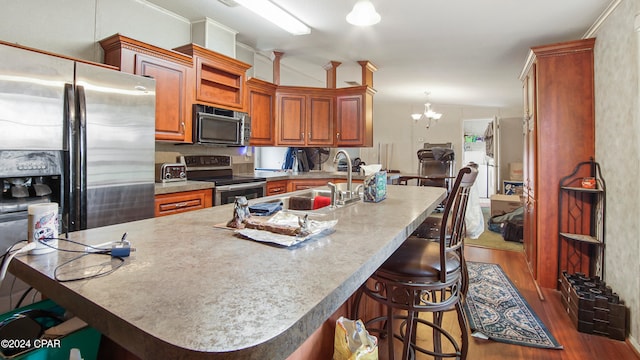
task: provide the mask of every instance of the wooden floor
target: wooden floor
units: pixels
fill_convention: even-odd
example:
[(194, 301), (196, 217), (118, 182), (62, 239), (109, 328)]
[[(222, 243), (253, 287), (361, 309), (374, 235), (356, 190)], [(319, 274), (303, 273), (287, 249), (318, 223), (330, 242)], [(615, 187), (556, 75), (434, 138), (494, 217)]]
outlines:
[[(548, 289), (542, 289), (545, 301), (540, 300), (528, 269), (522, 252), (495, 250), (470, 246), (466, 246), (465, 251), (465, 257), (470, 261), (493, 263), (499, 264), (538, 316), (556, 339), (565, 348), (561, 350), (549, 350), (501, 343), (488, 340), (483, 340), (471, 337), (468, 359), (473, 360), (481, 359), (510, 360), (517, 359), (538, 360), (581, 360), (598, 359), (639, 360), (640, 356), (635, 351), (627, 342), (612, 340), (606, 337), (581, 333), (577, 331), (570, 321), (569, 316), (563, 311), (559, 291)], [(380, 359), (386, 359), (385, 354), (381, 353)], [(418, 357), (418, 359), (426, 359), (430, 357)], [(446, 324), (453, 325), (453, 321)]]

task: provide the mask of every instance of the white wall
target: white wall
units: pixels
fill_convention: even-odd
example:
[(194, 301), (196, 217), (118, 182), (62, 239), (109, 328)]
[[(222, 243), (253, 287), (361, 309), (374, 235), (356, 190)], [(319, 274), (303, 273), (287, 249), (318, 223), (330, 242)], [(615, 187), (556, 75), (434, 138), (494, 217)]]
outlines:
[(496, 116), (511, 117), (520, 116), (521, 108), (510, 109), (478, 107), (459, 105), (449, 105), (431, 104), (434, 110), (443, 114), (442, 118), (427, 129), (424, 121), (415, 122), (410, 116), (412, 109), (417, 104), (409, 103), (385, 103), (374, 98), (374, 149), (363, 149), (363, 153), (375, 152), (378, 143), (386, 143), (393, 144), (393, 152), (391, 162), (391, 168), (408, 173), (416, 173), (418, 168), (417, 150), (423, 147), (423, 143), (445, 143), (449, 142), (453, 143), (456, 159), (456, 168), (462, 167), (463, 135), (463, 120), (471, 119), (492, 118)]
[(606, 181), (606, 231), (605, 235), (606, 281), (616, 291), (629, 307), (631, 317), (630, 340), (640, 351), (640, 260), (640, 239), (640, 192), (638, 184), (638, 165), (640, 161), (640, 84), (640, 34), (637, 29), (640, 22), (636, 14), (640, 14), (640, 1), (623, 1), (596, 33), (595, 52), (595, 95), (596, 133), (596, 160), (601, 164), (603, 176)]
[(0, 0), (0, 39), (5, 41), (91, 61), (102, 62), (102, 49), (97, 42), (116, 33), (122, 34), (163, 48), (174, 48), (191, 42), (191, 26), (189, 21), (143, 1), (129, 0), (36, 0), (22, 1)]

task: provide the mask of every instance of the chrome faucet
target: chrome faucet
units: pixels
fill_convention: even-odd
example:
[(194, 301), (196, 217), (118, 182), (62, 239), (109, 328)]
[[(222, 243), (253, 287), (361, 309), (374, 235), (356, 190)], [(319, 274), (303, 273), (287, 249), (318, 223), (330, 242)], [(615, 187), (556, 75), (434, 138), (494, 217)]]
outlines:
[(336, 153), (334, 157), (334, 165), (338, 162), (340, 153), (344, 155), (347, 161), (347, 193), (350, 199), (352, 196), (352, 165), (350, 157), (346, 151), (342, 149), (337, 152)]
[(337, 205), (337, 198), (338, 192), (337, 185), (331, 182), (328, 182), (327, 185), (330, 189), (330, 194), (331, 202), (330, 204), (331, 208), (335, 208)]

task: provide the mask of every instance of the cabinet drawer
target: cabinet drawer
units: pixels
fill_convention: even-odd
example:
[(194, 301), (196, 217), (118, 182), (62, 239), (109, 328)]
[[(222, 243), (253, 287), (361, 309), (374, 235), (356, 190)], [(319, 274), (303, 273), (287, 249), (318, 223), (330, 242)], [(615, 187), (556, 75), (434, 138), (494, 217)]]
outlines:
[(267, 196), (285, 193), (287, 192), (287, 185), (288, 181), (286, 180), (278, 180), (276, 181), (271, 181), (267, 182)]
[(290, 180), (288, 186), (288, 190), (291, 191), (303, 190), (305, 189), (324, 186), (332, 179), (302, 179), (300, 180)]
[(174, 214), (189, 211), (201, 209), (212, 206), (212, 189), (206, 189), (204, 190), (199, 190), (169, 194), (155, 195), (155, 217)]

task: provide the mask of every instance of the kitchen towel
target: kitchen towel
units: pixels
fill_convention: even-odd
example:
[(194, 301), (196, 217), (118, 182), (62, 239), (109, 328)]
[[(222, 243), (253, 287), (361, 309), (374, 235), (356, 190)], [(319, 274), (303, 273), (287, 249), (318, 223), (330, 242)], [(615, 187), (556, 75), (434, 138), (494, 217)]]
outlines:
[(313, 205), (313, 210), (319, 209), (327, 206), (331, 205), (331, 198), (329, 197), (321, 196), (317, 196), (314, 198)]
[(249, 207), (249, 211), (253, 214), (259, 216), (268, 216), (282, 209), (283, 204), (280, 200), (276, 202), (268, 202), (251, 205)]

